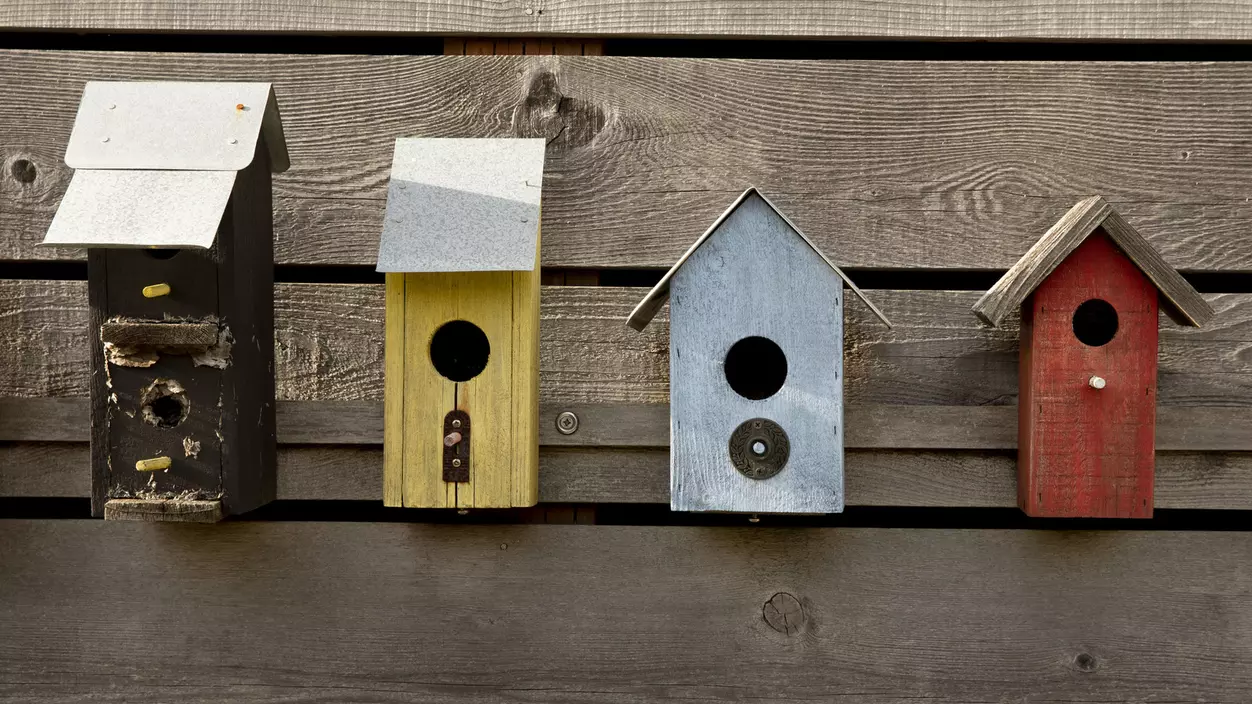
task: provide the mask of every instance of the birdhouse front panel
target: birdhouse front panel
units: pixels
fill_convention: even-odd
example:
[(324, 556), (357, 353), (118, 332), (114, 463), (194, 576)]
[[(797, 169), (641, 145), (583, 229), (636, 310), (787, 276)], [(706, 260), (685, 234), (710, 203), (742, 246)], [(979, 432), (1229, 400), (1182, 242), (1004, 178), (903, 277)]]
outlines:
[(1158, 341), (1158, 289), (1099, 228), (1054, 269), (1023, 304), (1020, 371), (1019, 504), (1031, 516), (1062, 517), (1151, 517), (1153, 510), (1154, 452)]
[(824, 513), (843, 510), (842, 278), (765, 199), (752, 191), (675, 272), (670, 286), (671, 508), (684, 511), (710, 511)]
[(534, 505), (538, 499), (538, 426), (539, 212), (545, 142), (541, 139), (399, 139), (396, 143), (384, 228), (380, 242), (378, 270), (386, 273), (387, 307), (384, 460), (384, 505), (429, 508), (502, 508)]

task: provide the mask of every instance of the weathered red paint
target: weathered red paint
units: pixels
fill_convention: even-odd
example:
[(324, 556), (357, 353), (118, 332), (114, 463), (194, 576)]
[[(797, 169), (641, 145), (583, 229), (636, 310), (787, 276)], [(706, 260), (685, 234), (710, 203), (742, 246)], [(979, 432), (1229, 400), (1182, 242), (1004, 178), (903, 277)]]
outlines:
[[(1052, 272), (1022, 306), (1019, 418), (1019, 505), (1028, 515), (1046, 517), (1100, 517), (1151, 518), (1153, 510), (1154, 447), (1158, 345), (1158, 293), (1154, 286), (1100, 229), (1095, 232)], [(1074, 333), (1073, 316), (1078, 306), (1090, 299), (1103, 299), (1116, 309), (1119, 323), (1115, 337), (1104, 346), (1092, 347), (1081, 342)], [(1088, 384), (1093, 375), (1107, 380), (1105, 388), (1097, 390)]]

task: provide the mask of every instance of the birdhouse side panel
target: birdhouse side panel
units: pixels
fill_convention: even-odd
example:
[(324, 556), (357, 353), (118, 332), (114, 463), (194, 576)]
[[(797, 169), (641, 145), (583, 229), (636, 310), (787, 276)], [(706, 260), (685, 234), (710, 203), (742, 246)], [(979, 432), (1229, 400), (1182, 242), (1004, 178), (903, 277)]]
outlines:
[(517, 507), (533, 506), (538, 503), (538, 489), (539, 359), (540, 279), (538, 270), (513, 272), (513, 382), (512, 399), (513, 441), (514, 446), (511, 505)]
[(1158, 295), (1152, 283), (1098, 230), (1072, 253), (1028, 298), (1023, 313), (1019, 463), (1019, 496), (1023, 510), (1033, 516), (1078, 517), (1151, 517), (1153, 508), (1154, 456), (1158, 339)]
[(404, 433), (405, 419), (404, 410), (406, 398), (404, 391), (406, 355), (405, 342), (405, 273), (386, 273), (385, 278), (384, 398), (384, 477), (383, 498), (385, 507), (404, 507)]
[[(843, 510), (842, 433), (842, 283), (837, 274), (759, 196), (745, 201), (675, 274), (670, 291), (671, 347), (671, 507), (676, 510), (788, 513), (825, 513)], [(752, 453), (759, 439), (763, 457)], [(786, 365), (780, 379), (778, 354)], [(787, 450), (780, 467), (780, 449)]]

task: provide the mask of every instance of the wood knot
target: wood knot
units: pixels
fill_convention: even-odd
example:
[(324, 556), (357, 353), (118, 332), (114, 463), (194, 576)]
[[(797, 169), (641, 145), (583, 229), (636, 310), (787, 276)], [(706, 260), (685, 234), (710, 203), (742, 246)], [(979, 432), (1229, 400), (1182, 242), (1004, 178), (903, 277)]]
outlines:
[(561, 91), (556, 75), (550, 71), (542, 70), (529, 74), (524, 96), (514, 112), (512, 123), (514, 133), (520, 137), (544, 137), (549, 145), (562, 149), (570, 149), (587, 145), (604, 128), (606, 120), (602, 109), (579, 98), (565, 96)]
[(1087, 673), (1093, 672), (1098, 669), (1099, 664), (1095, 656), (1089, 653), (1081, 652), (1074, 657), (1074, 664), (1077, 669), (1082, 672)]
[(25, 184), (33, 182), (37, 176), (37, 169), (33, 162), (24, 158), (20, 158), (11, 162), (9, 170), (10, 174), (17, 182)]
[(785, 635), (791, 636), (799, 633), (807, 620), (807, 615), (803, 606), (795, 596), (786, 592), (777, 592), (763, 605), (762, 614), (765, 622), (774, 630)]

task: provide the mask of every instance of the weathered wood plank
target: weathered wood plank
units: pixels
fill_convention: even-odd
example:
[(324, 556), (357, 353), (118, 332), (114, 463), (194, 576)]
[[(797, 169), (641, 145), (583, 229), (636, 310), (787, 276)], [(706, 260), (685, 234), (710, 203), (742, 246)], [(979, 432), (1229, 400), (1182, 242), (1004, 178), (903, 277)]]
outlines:
[[(882, 268), (1007, 269), (1079, 198), (1101, 192), (1177, 269), (1252, 271), (1252, 204), (1245, 201), (1252, 149), (1242, 137), (1252, 131), (1252, 65), (1237, 63), (1087, 63), (750, 61), (567, 56), (421, 57), (0, 51), (0, 123), (7, 126), (0, 138), (0, 259), (45, 259), (78, 256), (60, 249), (37, 249), (70, 175), (61, 161), (82, 85), (88, 78), (273, 80), (282, 108), (293, 168), (275, 177), (275, 256), (278, 263), (374, 265), (394, 140), (398, 136), (542, 136), (550, 139), (544, 186), (544, 265), (567, 267), (668, 267), (747, 185), (759, 186), (840, 266)], [(1140, 17), (1147, 7), (1127, 1), (1127, 17)]]
[[(915, 450), (1011, 450), (1017, 448), (1017, 410), (1015, 406), (918, 406), (852, 405), (847, 408), (845, 447), (852, 449)], [(664, 448), (671, 444), (668, 404), (581, 404), (545, 403), (540, 405), (540, 444), (549, 447)], [(278, 443), (286, 445), (382, 445), (384, 436), (382, 403), (375, 401), (278, 401)], [(1245, 409), (1169, 406), (1157, 410), (1156, 450), (1166, 452), (1252, 452), (1252, 411)], [(91, 418), (86, 398), (22, 398), (0, 397), (0, 442), (86, 442)], [(563, 412), (574, 412), (580, 421), (576, 432), (568, 436), (558, 431), (555, 420)]]
[(1239, 701), (1252, 686), (1252, 639), (1243, 616), (1252, 610), (1252, 535), (1242, 533), (1099, 531), (706, 528), (370, 523), (235, 522), (212, 527), (68, 521), (4, 521), (0, 528), (0, 561), (15, 578), (0, 580), (0, 699), (27, 702), (371, 701), (376, 702), (625, 702), (736, 698), (852, 702), (1093, 701), (1136, 700)]
[[(946, 452), (849, 450), (846, 454), (846, 502), (854, 506), (965, 507), (1011, 507), (1016, 505), (1016, 457), (1007, 452)], [(669, 456), (666, 450), (635, 448), (580, 448), (544, 447), (540, 454), (540, 501), (546, 503), (669, 503)], [(286, 446), (279, 449), (278, 498), (282, 500), (382, 500), (382, 450), (374, 447)], [(1247, 453), (1161, 453), (1157, 459), (1156, 509), (1252, 510), (1252, 456)], [(0, 497), (87, 497), (90, 489), (86, 444), (59, 443), (0, 443)]]
[[(863, 307), (849, 306), (845, 323), (845, 396), (850, 404), (979, 406), (1015, 404), (1018, 386), (1018, 323), (1014, 315), (999, 329), (981, 327), (969, 310), (978, 292), (875, 290), (873, 296), (896, 326), (888, 331)], [(624, 322), (643, 290), (607, 287), (545, 287), (542, 292), (540, 360), (542, 402), (573, 405), (593, 403), (663, 403), (668, 401), (668, 308), (642, 334), (631, 331)], [(383, 285), (278, 284), (275, 294), (277, 394), (285, 400), (374, 400), (383, 398), (384, 289)], [(86, 292), (82, 281), (0, 281), (0, 397), (87, 396)], [(1214, 294), (1204, 296), (1218, 314), (1204, 329), (1182, 328), (1161, 317), (1159, 395), (1162, 406), (1252, 407), (1252, 294)]]
[(933, 3), (922, 0), (899, 0), (887, 4), (870, 0), (757, 0), (748, 3), (731, 0), (548, 0), (537, 7), (531, 3), (482, 0), (435, 1), (343, 0), (311, 3), (288, 0), (225, 0), (210, 4), (166, 1), (137, 4), (120, 0), (79, 0), (69, 3), (46, 0), (9, 0), (0, 10), (0, 28), (18, 30), (114, 31), (127, 32), (403, 33), (436, 35), (662, 37), (873, 39), (1110, 40), (1239, 41), (1252, 40), (1252, 14), (1245, 5), (1234, 0), (1135, 2), (1131, 0), (983, 0), (979, 2)]

